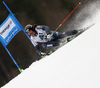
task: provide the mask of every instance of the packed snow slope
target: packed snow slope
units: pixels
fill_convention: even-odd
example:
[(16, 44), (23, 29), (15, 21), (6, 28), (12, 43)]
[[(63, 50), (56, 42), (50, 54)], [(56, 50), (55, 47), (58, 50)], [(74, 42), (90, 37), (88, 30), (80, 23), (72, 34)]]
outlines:
[(100, 88), (100, 23), (98, 23), (83, 33), (73, 40), (67, 44), (60, 48), (55, 52), (53, 54), (42, 59), (33, 63), (30, 67), (25, 70), (19, 75), (3, 87), (1, 88)]

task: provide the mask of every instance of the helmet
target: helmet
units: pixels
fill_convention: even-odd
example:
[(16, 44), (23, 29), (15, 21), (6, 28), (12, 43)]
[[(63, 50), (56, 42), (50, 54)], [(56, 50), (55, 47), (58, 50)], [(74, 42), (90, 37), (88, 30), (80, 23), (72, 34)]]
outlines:
[(27, 33), (31, 30), (33, 30), (33, 26), (29, 24), (25, 26), (25, 32)]

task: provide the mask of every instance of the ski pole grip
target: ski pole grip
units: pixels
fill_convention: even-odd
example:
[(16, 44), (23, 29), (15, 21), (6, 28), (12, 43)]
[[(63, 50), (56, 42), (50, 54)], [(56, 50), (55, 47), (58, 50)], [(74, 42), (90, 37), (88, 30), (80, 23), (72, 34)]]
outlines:
[(81, 4), (81, 2), (78, 3)]

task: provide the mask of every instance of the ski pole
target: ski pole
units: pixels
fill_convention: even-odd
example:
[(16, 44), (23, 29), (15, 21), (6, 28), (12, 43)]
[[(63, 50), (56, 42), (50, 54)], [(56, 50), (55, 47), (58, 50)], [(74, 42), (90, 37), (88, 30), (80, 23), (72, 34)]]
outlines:
[(52, 37), (53, 35), (62, 25), (68, 18), (75, 10), (81, 3), (80, 1), (79, 3), (72, 11), (63, 21), (56, 29), (51, 35)]

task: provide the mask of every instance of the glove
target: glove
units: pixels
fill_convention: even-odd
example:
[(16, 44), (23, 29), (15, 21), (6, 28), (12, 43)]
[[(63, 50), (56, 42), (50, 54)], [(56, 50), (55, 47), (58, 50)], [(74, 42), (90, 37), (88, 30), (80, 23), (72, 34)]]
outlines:
[(49, 40), (51, 40), (51, 35), (49, 34), (47, 34), (47, 40), (51, 41)]
[(41, 57), (46, 56), (46, 53), (42, 52), (40, 52)]

